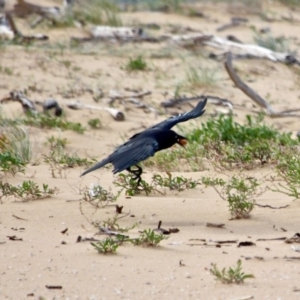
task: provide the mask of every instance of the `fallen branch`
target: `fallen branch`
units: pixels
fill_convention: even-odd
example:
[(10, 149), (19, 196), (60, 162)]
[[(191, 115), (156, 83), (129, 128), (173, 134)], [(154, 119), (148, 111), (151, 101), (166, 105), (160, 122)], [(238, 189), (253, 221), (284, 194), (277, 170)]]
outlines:
[(278, 207), (274, 207), (270, 205), (265, 205), (257, 204), (257, 203), (254, 205), (265, 208), (277, 209), (281, 209), (289, 207), (289, 205), (280, 206)]
[(160, 105), (165, 108), (174, 107), (178, 105), (192, 101), (196, 101), (203, 100), (207, 98), (209, 103), (217, 105), (224, 106), (228, 107), (231, 111), (233, 110), (233, 106), (232, 102), (226, 99), (214, 96), (206, 95), (198, 95), (200, 96), (190, 97), (183, 97), (170, 99), (161, 103)]
[(300, 110), (298, 109), (291, 110), (279, 112), (275, 112), (269, 103), (254, 91), (247, 85), (244, 83), (234, 70), (232, 63), (232, 56), (231, 52), (228, 52), (227, 55), (225, 63), (225, 68), (234, 84), (250, 98), (259, 106), (263, 108), (264, 108), (267, 113), (271, 118), (288, 117), (300, 117), (300, 115), (298, 114), (292, 113), (298, 111)]
[(87, 109), (100, 110), (104, 110), (108, 112), (115, 120), (119, 121), (123, 121), (125, 120), (125, 116), (123, 112), (119, 111), (118, 109), (107, 107), (98, 106), (92, 105), (84, 104), (78, 101), (72, 101), (67, 103), (66, 102), (66, 106), (72, 109), (78, 110), (81, 109)]

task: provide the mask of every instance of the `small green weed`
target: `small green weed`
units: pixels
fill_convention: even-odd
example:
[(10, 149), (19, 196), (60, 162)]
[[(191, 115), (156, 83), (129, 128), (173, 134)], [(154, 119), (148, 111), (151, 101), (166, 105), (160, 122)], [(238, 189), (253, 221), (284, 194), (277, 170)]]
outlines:
[(0, 152), (0, 171), (5, 173), (9, 173), (13, 175), (14, 175), (19, 172), (24, 173), (25, 171), (25, 167), (24, 169), (25, 164), (20, 158), (16, 156), (11, 152), (6, 151), (4, 152)]
[(91, 128), (96, 129), (100, 129), (102, 126), (102, 124), (99, 118), (94, 118), (96, 119), (90, 119), (88, 122), (88, 124)]
[(110, 237), (108, 237), (101, 241), (95, 243), (91, 243), (92, 246), (101, 254), (115, 254), (119, 246), (119, 242), (114, 239)]
[(294, 149), (295, 151), (291, 150), (283, 155), (279, 156), (279, 161), (276, 167), (276, 171), (280, 178), (284, 181), (286, 185), (282, 185), (281, 183), (272, 190), (278, 192), (283, 193), (287, 195), (296, 199), (300, 199), (300, 156), (298, 150)]
[(102, 187), (99, 185), (94, 184), (93, 183), (92, 188), (85, 188), (83, 192), (83, 198), (82, 200), (98, 208), (99, 207), (104, 207), (110, 203), (115, 202), (118, 198), (120, 194), (120, 192), (115, 195), (110, 191), (106, 190)]
[(68, 141), (66, 138), (62, 138), (51, 136), (47, 138), (47, 142), (50, 146), (50, 149), (55, 150), (58, 148), (62, 148), (64, 149), (69, 142)]
[(80, 123), (76, 123), (68, 121), (61, 117), (54, 117), (47, 114), (42, 113), (35, 115), (31, 114), (27, 114), (25, 118), (21, 120), (23, 124), (40, 128), (59, 128), (65, 130), (71, 130), (76, 132), (82, 134), (84, 133), (85, 129)]
[(254, 207), (256, 198), (265, 192), (265, 189), (258, 189), (260, 185), (257, 179), (253, 178), (248, 178), (244, 176), (232, 176), (227, 182), (221, 179), (210, 179), (206, 177), (202, 177), (202, 182), (207, 186), (211, 186), (215, 189), (222, 199), (228, 202), (230, 212), (233, 219), (248, 218), (250, 217), (250, 214)]
[(71, 155), (67, 153), (64, 152), (62, 148), (58, 147), (56, 149), (52, 149), (49, 154), (43, 154), (44, 162), (50, 165), (51, 173), (53, 178), (56, 178), (58, 174), (60, 178), (62, 178), (63, 172), (64, 169), (68, 168), (72, 168), (80, 166), (88, 167), (96, 162), (97, 160), (93, 158), (80, 158), (75, 152)]
[(239, 260), (237, 262), (237, 266), (233, 267), (229, 267), (229, 269), (224, 268), (220, 271), (217, 267), (216, 264), (212, 264), (212, 268), (210, 269), (210, 273), (214, 276), (216, 280), (223, 282), (221, 283), (229, 284), (234, 283), (238, 284), (243, 283), (245, 279), (252, 278), (254, 278), (254, 275), (250, 274), (245, 274), (242, 270), (242, 262), (243, 261)]
[(144, 230), (140, 235), (140, 237), (136, 239), (132, 239), (132, 243), (136, 245), (144, 245), (150, 247), (155, 247), (163, 240), (168, 239), (168, 236), (164, 236), (164, 235), (160, 233), (156, 233), (154, 230), (148, 229), (149, 230)]
[(134, 59), (130, 58), (128, 63), (127, 64), (125, 68), (128, 71), (143, 71), (147, 69), (147, 64), (145, 60), (144, 60), (142, 56), (138, 56), (138, 57)]

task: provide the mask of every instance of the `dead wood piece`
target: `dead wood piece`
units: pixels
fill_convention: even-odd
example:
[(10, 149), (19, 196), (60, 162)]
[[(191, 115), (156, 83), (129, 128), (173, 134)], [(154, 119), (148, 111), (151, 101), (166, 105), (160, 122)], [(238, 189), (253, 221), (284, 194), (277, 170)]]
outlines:
[(239, 241), (237, 240), (217, 240), (213, 241), (214, 243), (221, 244), (233, 243), (237, 243)]
[(296, 233), (293, 237), (289, 238), (288, 237), (285, 241), (285, 243), (300, 243), (300, 233)]
[(99, 227), (100, 233), (103, 233), (110, 236), (119, 236), (123, 238), (128, 238), (130, 237), (119, 232), (110, 230), (110, 229), (103, 227)]
[(93, 38), (96, 39), (102, 38), (103, 39), (124, 39), (137, 37), (139, 36), (143, 36), (144, 32), (141, 28), (126, 27), (122, 27), (102, 26), (95, 26), (90, 29), (90, 33)]
[(207, 95), (200, 95), (198, 96), (192, 97), (188, 97), (182, 96), (184, 97), (170, 99), (161, 103), (160, 105), (165, 108), (174, 107), (188, 102), (195, 101), (203, 100), (207, 98), (208, 99), (208, 103), (211, 103), (220, 106), (228, 107), (231, 112), (233, 110), (233, 106), (232, 102), (226, 99), (215, 96)]
[(276, 207), (269, 205), (265, 205), (257, 204), (258, 203), (254, 204), (259, 207), (265, 208), (276, 209), (281, 209), (289, 207), (291, 205), (287, 205)]
[(62, 289), (63, 287), (59, 285), (46, 285), (45, 287), (48, 289)]
[(78, 101), (73, 101), (66, 103), (66, 106), (72, 109), (78, 110), (81, 109), (87, 109), (100, 110), (104, 110), (108, 112), (115, 120), (119, 121), (123, 121), (125, 120), (125, 116), (124, 113), (117, 109), (109, 107), (106, 107), (91, 105), (84, 104)]
[(179, 35), (170, 37), (172, 41), (182, 46), (193, 43), (194, 45), (201, 44), (215, 48), (220, 50), (224, 53), (230, 52), (234, 55), (240, 55), (238, 56), (266, 59), (276, 62), (288, 63), (289, 59), (292, 63), (291, 55), (288, 53), (283, 53), (275, 52), (271, 50), (257, 45), (247, 44), (243, 44), (235, 42), (216, 36), (199, 33), (194, 34), (184, 35)]
[(208, 223), (207, 222), (206, 227), (220, 228), (224, 228), (225, 226), (225, 224), (219, 223)]
[(13, 215), (11, 216), (19, 220), (29, 221), (27, 220), (29, 219), (26, 219), (19, 217), (15, 215)]
[(25, 113), (29, 111), (32, 113), (36, 114), (37, 112), (37, 111), (33, 102), (25, 96), (25, 94), (21, 91), (17, 91), (15, 90), (10, 92), (10, 96), (5, 98), (1, 98), (0, 102), (4, 102), (12, 100), (12, 101), (16, 101), (20, 102)]
[(299, 256), (293, 257), (284, 256), (284, 259), (292, 261), (293, 260), (300, 260), (300, 256), (298, 257)]
[(300, 115), (298, 114), (293, 113), (293, 112), (298, 110), (291, 110), (288, 112), (283, 111), (281, 112), (275, 112), (269, 103), (264, 99), (260, 96), (241, 80), (241, 79), (236, 73), (234, 70), (232, 63), (232, 56), (231, 52), (228, 52), (227, 55), (225, 64), (225, 68), (228, 73), (230, 77), (237, 87), (241, 90), (259, 106), (263, 108), (264, 108), (267, 113), (271, 118), (286, 117), (300, 117)]
[(217, 28), (218, 33), (219, 32), (227, 30), (227, 29), (239, 26), (247, 22), (248, 22), (248, 20), (244, 18), (234, 17), (232, 19), (231, 17), (231, 22), (227, 24), (221, 26)]
[(257, 241), (275, 241), (282, 240), (286, 240), (286, 237), (280, 237), (278, 238), (270, 238), (262, 239), (264, 238), (260, 239), (257, 239)]
[(16, 241), (23, 241), (23, 239), (21, 238), (19, 238), (14, 235), (12, 236), (7, 236), (9, 240)]
[(250, 241), (244, 241), (246, 242), (241, 242), (236, 246), (239, 247), (252, 246), (256, 246), (256, 244)]

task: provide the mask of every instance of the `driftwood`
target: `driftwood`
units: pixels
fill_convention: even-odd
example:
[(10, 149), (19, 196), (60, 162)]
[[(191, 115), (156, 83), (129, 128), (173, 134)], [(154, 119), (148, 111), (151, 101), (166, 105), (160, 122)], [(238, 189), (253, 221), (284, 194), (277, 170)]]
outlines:
[(290, 64), (295, 63), (299, 64), (299, 61), (294, 57), (288, 53), (283, 53), (275, 52), (271, 50), (257, 45), (247, 44), (243, 44), (227, 40), (217, 36), (202, 34), (198, 33), (196, 34), (183, 35), (179, 36), (179, 35), (171, 37), (174, 42), (180, 45), (190, 44), (191, 43), (196, 44), (200, 44), (213, 47), (221, 50), (225, 53), (230, 52), (234, 55), (241, 57), (256, 58), (267, 59), (271, 60)]
[(71, 37), (72, 41), (81, 43), (84, 42), (110, 41), (126, 43), (124, 42), (146, 42), (157, 43), (167, 39), (167, 37), (151, 37), (146, 34), (142, 28), (126, 27), (122, 27), (100, 26), (92, 26), (88, 31), (90, 37), (84, 38)]
[(214, 104), (219, 106), (223, 106), (226, 107), (231, 111), (233, 110), (233, 106), (232, 102), (226, 99), (214, 96), (206, 95), (198, 95), (200, 96), (190, 97), (183, 97), (170, 99), (161, 103), (160, 105), (165, 108), (174, 107), (181, 104), (189, 102), (194, 101), (204, 100), (206, 98), (208, 99), (208, 103)]
[(28, 42), (34, 40), (48, 40), (48, 36), (41, 34), (36, 34), (28, 36), (24, 35), (18, 30), (16, 25), (10, 13), (6, 13), (4, 16), (0, 17), (0, 38), (11, 40), (16, 40), (21, 43)]
[(231, 79), (240, 90), (242, 91), (250, 98), (260, 107), (264, 109), (268, 115), (272, 118), (289, 117), (300, 117), (300, 114), (299, 114), (294, 113), (300, 110), (298, 109), (290, 110), (278, 112), (275, 112), (269, 103), (254, 91), (247, 85), (246, 85), (236, 73), (232, 65), (232, 56), (231, 52), (228, 52), (225, 64), (226, 71), (227, 71)]
[(28, 15), (35, 14), (39, 15), (39, 16), (31, 25), (31, 27), (35, 27), (45, 19), (47, 19), (53, 22), (54, 24), (63, 18), (66, 14), (71, 8), (75, 0), (69, 0), (63, 1), (63, 5), (59, 7), (58, 6), (50, 7), (32, 4), (23, 0), (19, 0), (16, 2), (18, 3), (14, 5), (14, 9), (13, 11), (16, 16), (21, 17), (27, 17)]
[(54, 109), (55, 116), (61, 116), (63, 111), (56, 100), (52, 98), (47, 99), (43, 102), (37, 101), (31, 101), (22, 91), (18, 91), (14, 90), (15, 91), (11, 91), (9, 96), (4, 98), (0, 99), (0, 103), (3, 103), (9, 101), (16, 101), (20, 102), (25, 113), (29, 111), (34, 114), (37, 114), (38, 112), (35, 106), (35, 104), (40, 105), (43, 107), (44, 112), (49, 110)]
[(78, 101), (73, 101), (66, 103), (66, 106), (72, 109), (78, 110), (81, 109), (87, 109), (100, 110), (104, 110), (108, 112), (114, 119), (118, 121), (122, 121), (125, 120), (125, 116), (124, 113), (117, 109), (109, 107), (105, 107), (93, 105), (84, 104)]
[(9, 101), (17, 101), (21, 104), (24, 111), (24, 112), (28, 112), (29, 111), (32, 113), (37, 114), (37, 111), (35, 106), (33, 102), (29, 99), (26, 96), (22, 91), (11, 91), (9, 96), (1, 99), (0, 102), (1, 103)]
[(142, 92), (138, 92), (126, 95), (122, 94), (115, 90), (110, 90), (109, 93), (109, 99), (110, 97), (109, 105), (112, 105), (116, 100), (120, 100), (123, 105), (126, 106), (127, 101), (128, 102), (135, 105), (135, 107), (148, 110), (149, 111), (151, 111), (155, 113), (155, 117), (157, 117), (158, 113), (156, 109), (153, 107), (144, 103), (137, 99), (143, 99), (144, 97), (145, 96), (150, 95), (153, 93), (150, 91)]

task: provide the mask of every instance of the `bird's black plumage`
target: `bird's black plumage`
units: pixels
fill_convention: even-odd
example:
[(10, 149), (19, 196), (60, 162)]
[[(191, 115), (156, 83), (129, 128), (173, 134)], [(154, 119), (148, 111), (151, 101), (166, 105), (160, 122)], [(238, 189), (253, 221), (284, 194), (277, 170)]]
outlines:
[[(110, 163), (114, 165), (113, 174), (126, 170), (136, 175), (136, 179), (138, 179), (138, 185), (141, 179), (142, 169), (136, 165), (140, 162), (143, 161), (152, 156), (159, 151), (170, 147), (177, 143), (183, 146), (186, 143), (187, 139), (170, 129), (180, 122), (184, 122), (198, 117), (203, 114), (207, 99), (205, 99), (197, 104), (197, 106), (191, 111), (171, 117), (166, 120), (155, 125), (133, 136), (125, 143), (115, 149), (115, 151), (106, 158), (96, 164), (84, 172), (83, 172), (81, 176), (85, 175)], [(137, 166), (138, 170), (131, 170), (131, 166)]]

